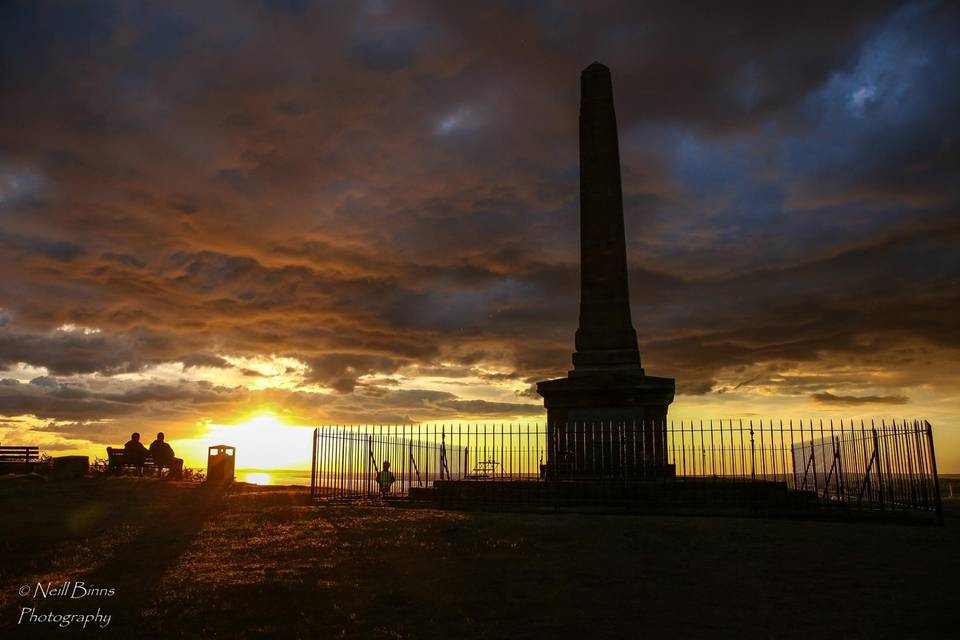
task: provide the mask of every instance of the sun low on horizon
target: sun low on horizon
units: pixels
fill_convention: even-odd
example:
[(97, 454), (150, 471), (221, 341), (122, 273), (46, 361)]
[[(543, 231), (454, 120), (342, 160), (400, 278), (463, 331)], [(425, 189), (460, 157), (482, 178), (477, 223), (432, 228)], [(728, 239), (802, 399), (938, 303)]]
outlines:
[[(186, 465), (201, 468), (205, 466), (209, 447), (225, 444), (236, 448), (236, 469), (268, 471), (302, 469), (308, 468), (310, 463), (310, 444), (313, 427), (289, 424), (272, 411), (262, 411), (233, 424), (207, 423), (196, 437), (181, 440), (177, 443), (183, 455)], [(262, 480), (265, 474), (258, 474), (254, 480)]]

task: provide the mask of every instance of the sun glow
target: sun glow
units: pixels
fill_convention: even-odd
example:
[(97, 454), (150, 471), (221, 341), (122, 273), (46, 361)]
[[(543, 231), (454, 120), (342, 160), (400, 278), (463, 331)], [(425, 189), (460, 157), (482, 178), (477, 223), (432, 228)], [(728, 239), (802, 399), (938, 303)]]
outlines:
[(272, 484), (272, 479), (270, 473), (258, 472), (243, 473), (242, 481), (250, 484), (263, 485), (268, 485)]
[[(202, 448), (205, 462), (205, 447), (217, 444), (226, 444), (236, 447), (236, 469), (272, 470), (308, 468), (310, 463), (312, 427), (289, 425), (270, 411), (257, 414), (238, 424), (208, 424), (205, 432), (184, 445), (191, 450), (196, 447)], [(247, 481), (258, 484), (267, 484), (262, 477), (269, 474), (246, 474), (259, 477)]]

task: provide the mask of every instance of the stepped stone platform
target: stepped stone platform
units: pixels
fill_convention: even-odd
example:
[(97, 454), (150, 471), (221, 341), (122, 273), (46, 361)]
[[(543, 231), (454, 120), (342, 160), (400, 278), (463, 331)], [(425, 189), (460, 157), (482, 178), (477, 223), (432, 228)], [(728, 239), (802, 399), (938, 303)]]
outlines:
[(551, 507), (578, 508), (582, 507), (639, 510), (650, 509), (701, 509), (711, 511), (783, 512), (817, 508), (817, 496), (812, 492), (790, 491), (785, 482), (767, 481), (746, 481), (710, 478), (673, 478), (653, 480), (576, 479), (572, 480), (531, 481), (527, 480), (450, 480), (436, 481), (432, 487), (411, 488), (408, 495), (411, 501), (447, 508), (473, 508), (522, 509)]

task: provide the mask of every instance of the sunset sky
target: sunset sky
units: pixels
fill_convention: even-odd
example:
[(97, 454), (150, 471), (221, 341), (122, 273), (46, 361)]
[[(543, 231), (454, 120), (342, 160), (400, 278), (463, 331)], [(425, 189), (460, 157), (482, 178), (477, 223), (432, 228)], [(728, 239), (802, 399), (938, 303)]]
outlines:
[(960, 9), (956, 3), (772, 3), (738, 10), (730, 3), (542, 2), (204, 2), (3, 2), (0, 16), (0, 442), (98, 456), (140, 430), (148, 443), (159, 429), (194, 464), (213, 438), (253, 448), (259, 429), (279, 443), (285, 425), (453, 420), (534, 421), (545, 415), (533, 384), (569, 370), (578, 303), (578, 82), (581, 68), (598, 59), (612, 69), (619, 124), (633, 317), (647, 373), (677, 378), (672, 417), (924, 417), (935, 426), (941, 471), (960, 473)]

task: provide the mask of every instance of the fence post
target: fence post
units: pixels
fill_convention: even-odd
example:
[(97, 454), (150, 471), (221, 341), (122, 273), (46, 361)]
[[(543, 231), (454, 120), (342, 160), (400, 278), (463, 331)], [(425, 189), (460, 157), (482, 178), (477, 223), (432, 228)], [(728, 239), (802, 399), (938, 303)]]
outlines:
[(444, 427), (440, 448), (439, 455), (439, 464), (438, 462), (439, 470), (440, 480), (444, 480), (445, 476), (446, 457), (445, 438), (445, 425)]
[(844, 496), (841, 477), (842, 471), (842, 451), (841, 447), (842, 443), (840, 437), (834, 437), (834, 450), (836, 470), (836, 484), (838, 502), (843, 502)]
[(319, 428), (315, 428), (313, 432), (312, 445), (311, 479), (311, 498), (316, 498), (317, 494), (317, 449)]
[(935, 456), (934, 443), (932, 433), (932, 425), (925, 419), (926, 433), (928, 443), (929, 455), (934, 487), (934, 495), (936, 516), (939, 524), (943, 525), (943, 514), (942, 509), (941, 494)]
[(884, 511), (884, 502), (885, 500), (882, 473), (882, 467), (879, 449), (879, 441), (876, 429), (872, 422), (872, 432), (874, 448), (874, 454), (876, 457), (877, 475), (878, 493), (881, 511)]

